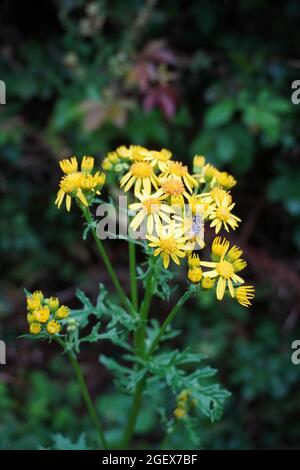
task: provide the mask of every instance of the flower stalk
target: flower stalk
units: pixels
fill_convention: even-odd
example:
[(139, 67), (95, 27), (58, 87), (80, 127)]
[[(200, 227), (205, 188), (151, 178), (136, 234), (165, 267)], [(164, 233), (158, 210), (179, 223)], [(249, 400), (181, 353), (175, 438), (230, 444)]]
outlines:
[(84, 377), (82, 373), (81, 368), (76, 358), (72, 352), (66, 349), (66, 345), (64, 341), (58, 336), (54, 337), (57, 342), (66, 352), (70, 362), (74, 370), (76, 377), (77, 381), (79, 385), (82, 396), (85, 403), (92, 422), (97, 430), (99, 437), (100, 442), (103, 449), (107, 449), (108, 445), (105, 437), (102, 425), (95, 408), (91, 397)]

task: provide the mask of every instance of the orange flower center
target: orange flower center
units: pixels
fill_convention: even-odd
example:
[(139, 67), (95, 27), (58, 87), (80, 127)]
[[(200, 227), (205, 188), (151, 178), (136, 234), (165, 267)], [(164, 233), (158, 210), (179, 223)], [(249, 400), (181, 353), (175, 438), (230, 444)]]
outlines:
[(147, 162), (137, 162), (133, 164), (132, 165), (130, 170), (132, 174), (132, 175), (138, 178), (144, 178), (152, 176), (153, 172), (153, 169), (151, 165)]
[(185, 191), (183, 183), (179, 180), (171, 178), (166, 180), (162, 183), (162, 187), (165, 193), (171, 195), (179, 195), (183, 193)]

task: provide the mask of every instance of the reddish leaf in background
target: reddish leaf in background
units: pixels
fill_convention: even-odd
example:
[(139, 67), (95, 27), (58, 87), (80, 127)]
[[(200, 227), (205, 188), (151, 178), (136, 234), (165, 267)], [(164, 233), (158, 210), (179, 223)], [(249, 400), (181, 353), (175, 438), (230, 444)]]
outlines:
[(178, 65), (178, 60), (176, 56), (165, 44), (164, 40), (158, 40), (149, 42), (137, 57), (135, 65), (133, 67), (132, 74), (143, 96), (143, 105), (145, 110), (150, 110), (156, 107), (162, 110), (166, 118), (170, 118), (175, 114), (178, 97), (178, 91), (175, 85), (170, 83), (177, 79), (177, 74), (171, 70)]
[(169, 85), (159, 85), (154, 87), (148, 92), (143, 101), (144, 109), (148, 111), (156, 107), (160, 108), (164, 114), (166, 118), (171, 118), (174, 116), (176, 109), (177, 94), (177, 90), (173, 87)]

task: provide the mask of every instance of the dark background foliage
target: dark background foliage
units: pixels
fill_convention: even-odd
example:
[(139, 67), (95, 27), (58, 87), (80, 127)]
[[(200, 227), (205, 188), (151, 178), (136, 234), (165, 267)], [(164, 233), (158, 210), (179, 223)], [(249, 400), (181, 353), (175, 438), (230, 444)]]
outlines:
[[(3, 0), (0, 7), (0, 77), (7, 85), (7, 105), (0, 105), (1, 197), (0, 246), (1, 270), (0, 295), (0, 337), (8, 343), (7, 366), (0, 366), (0, 448), (35, 448), (51, 444), (50, 434), (61, 433), (75, 439), (90, 427), (70, 371), (55, 346), (15, 339), (26, 328), (23, 289), (42, 289), (49, 295), (58, 295), (66, 304), (77, 306), (74, 294), (77, 285), (95, 299), (99, 280), (110, 284), (92, 246), (81, 239), (82, 221), (76, 209), (68, 215), (53, 205), (59, 177), (57, 160), (63, 156), (92, 154), (100, 163), (106, 152), (121, 144), (136, 143), (152, 148), (168, 147), (180, 159), (191, 165), (194, 153), (203, 154), (214, 164), (234, 174), (239, 182), (233, 193), (243, 224), (231, 239), (242, 246), (249, 262), (248, 277), (258, 291), (252, 309), (244, 310), (228, 301), (220, 304), (209, 294), (191, 302), (177, 321), (183, 332), (174, 342), (208, 354), (210, 363), (219, 369), (220, 382), (232, 392), (221, 421), (213, 425), (204, 420), (199, 426), (202, 447), (210, 449), (299, 448), (300, 428), (297, 417), (300, 407), (299, 367), (291, 363), (291, 342), (300, 337), (299, 316), (300, 187), (299, 108), (291, 102), (291, 82), (300, 78), (298, 50), (300, 7), (298, 0), (271, 2), (260, 0), (183, 2), (175, 0), (161, 2), (132, 0), (85, 2), (78, 0), (27, 2)], [(101, 404), (112, 432), (123, 423), (126, 398), (111, 394), (111, 377), (98, 362), (99, 353), (108, 345), (83, 348), (81, 357), (94, 398), (105, 392)], [(140, 421), (136, 445), (143, 447), (157, 444), (156, 417), (146, 412)], [(109, 243), (111, 256), (123, 285), (127, 285), (127, 254), (124, 242)], [(189, 441), (179, 432), (172, 445), (178, 448), (189, 447)], [(166, 304), (157, 300), (153, 310), (162, 319), (166, 314)], [(178, 275), (179, 289), (185, 289), (185, 280)]]

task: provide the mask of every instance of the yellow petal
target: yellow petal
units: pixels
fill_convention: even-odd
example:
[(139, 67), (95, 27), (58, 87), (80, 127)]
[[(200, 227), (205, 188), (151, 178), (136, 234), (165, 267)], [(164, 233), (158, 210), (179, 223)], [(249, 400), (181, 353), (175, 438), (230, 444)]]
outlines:
[(218, 300), (222, 300), (224, 296), (226, 285), (226, 281), (223, 277), (219, 277), (219, 279), (217, 285), (217, 291), (216, 289), (217, 298)]

